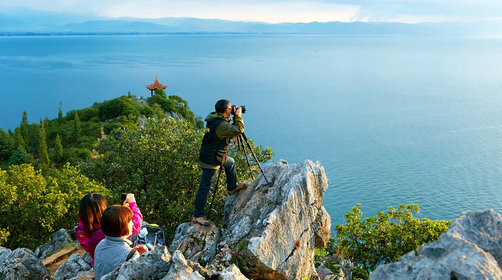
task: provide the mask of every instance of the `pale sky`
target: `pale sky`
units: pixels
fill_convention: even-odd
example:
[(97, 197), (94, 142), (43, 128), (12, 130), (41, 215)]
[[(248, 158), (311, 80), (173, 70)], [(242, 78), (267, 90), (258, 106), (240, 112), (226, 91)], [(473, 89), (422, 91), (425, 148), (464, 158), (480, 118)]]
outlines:
[(211, 19), (240, 20), (249, 21), (260, 21), (274, 23), (285, 22), (368, 21), (404, 22), (409, 23), (455, 21), (467, 22), (493, 20), (502, 20), (502, 0), (288, 0), (144, 0), (140, 1), (124, 0), (0, 0), (0, 12), (6, 9), (23, 7), (35, 10), (91, 15), (109, 17), (127, 17), (148, 18), (171, 17), (193, 17)]

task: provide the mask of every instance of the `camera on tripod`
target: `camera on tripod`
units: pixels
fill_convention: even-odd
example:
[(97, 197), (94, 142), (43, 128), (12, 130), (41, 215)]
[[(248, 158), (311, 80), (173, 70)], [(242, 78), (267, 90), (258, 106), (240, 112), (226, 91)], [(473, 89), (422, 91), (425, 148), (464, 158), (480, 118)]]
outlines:
[(234, 115), (235, 115), (236, 112), (238, 108), (241, 108), (241, 113), (246, 113), (246, 109), (245, 105), (241, 106), (233, 105), (231, 107), (231, 114)]

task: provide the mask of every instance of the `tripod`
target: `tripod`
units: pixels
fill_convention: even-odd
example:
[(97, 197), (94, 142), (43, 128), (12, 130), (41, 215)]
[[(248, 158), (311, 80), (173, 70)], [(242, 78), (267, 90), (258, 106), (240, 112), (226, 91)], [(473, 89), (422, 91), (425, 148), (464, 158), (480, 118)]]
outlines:
[[(244, 132), (242, 134), (237, 136), (236, 139), (237, 146), (238, 150), (240, 150), (244, 152), (246, 162), (249, 169), (249, 173), (253, 181), (255, 179), (253, 175), (252, 168), (246, 147), (248, 148), (254, 159), (254, 160), (260, 169), (261, 173), (265, 179), (266, 182), (269, 187), (270, 183), (267, 178), (261, 165)], [(213, 195), (210, 207), (208, 212), (209, 214), (212, 209), (213, 205), (219, 184), (222, 167), (219, 168), (219, 169), (215, 187), (213, 193)]]

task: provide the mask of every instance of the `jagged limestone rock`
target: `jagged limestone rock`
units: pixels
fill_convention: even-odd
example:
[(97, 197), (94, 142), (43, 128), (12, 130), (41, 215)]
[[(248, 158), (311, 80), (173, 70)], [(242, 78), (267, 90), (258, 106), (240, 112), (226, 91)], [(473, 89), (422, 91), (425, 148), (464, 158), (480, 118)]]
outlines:
[(20, 248), (13, 251), (7, 252), (4, 250), (2, 250), (1, 258), (3, 259), (3, 262), (0, 262), (0, 279), (10, 279), (14, 280), (23, 279), (49, 279), (49, 273), (48, 269), (44, 266), (42, 262), (31, 250), (24, 248)]
[(308, 160), (301, 164), (273, 163), (266, 167), (265, 173), (271, 185), (266, 184), (265, 179), (262, 174), (245, 189), (227, 198), (223, 223), (225, 230), (224, 239), (234, 251), (233, 255), (238, 263), (241, 270), (247, 277), (255, 279), (300, 279), (317, 275), (314, 266), (314, 248), (325, 246), (329, 236), (330, 218), (321, 203), (329, 182), (321, 165)]
[(143, 254), (138, 258), (134, 260), (130, 260), (121, 264), (118, 268), (102, 277), (101, 280), (110, 280), (114, 279), (123, 280), (127, 279), (150, 280), (163, 279), (166, 275), (170, 268), (170, 264), (171, 256), (168, 251), (166, 246), (157, 245), (150, 251)]
[(87, 274), (93, 269), (79, 254), (72, 254), (68, 260), (61, 265), (59, 267), (54, 274), (53, 280), (64, 280), (68, 279), (77, 278), (82, 275)]
[(172, 254), (177, 250), (181, 251), (186, 258), (195, 262), (208, 263), (216, 254), (217, 243), (220, 236), (220, 229), (213, 225), (209, 226), (204, 226), (194, 223), (186, 223), (179, 225), (176, 231), (174, 239), (169, 249), (170, 253)]
[(321, 280), (333, 280), (331, 279), (339, 280), (352, 279), (352, 272), (354, 268), (354, 264), (351, 261), (343, 259), (343, 258), (335, 254), (331, 255), (328, 255), (323, 258), (320, 265), (316, 269)]
[(244, 276), (241, 272), (238, 267), (232, 264), (228, 267), (218, 276), (218, 280), (248, 280), (248, 278)]
[(400, 258), (398, 262), (379, 266), (370, 276), (371, 280), (384, 279), (482, 279), (502, 279), (502, 271), (497, 260), (501, 259), (502, 221), (502, 216), (492, 210), (481, 212), (468, 211), (462, 213), (452, 224), (448, 230), (440, 236), (438, 240), (425, 245), (416, 250), (416, 252), (411, 252)]
[(204, 276), (199, 273), (199, 272), (194, 270), (190, 265), (190, 261), (186, 260), (182, 253), (179, 251), (175, 251), (171, 259), (172, 262), (171, 267), (167, 275), (162, 280), (204, 280)]
[(71, 244), (75, 244), (77, 242), (72, 239), (65, 229), (61, 229), (51, 235), (51, 240), (45, 244), (37, 247), (34, 252), (37, 257), (43, 259), (52, 254), (66, 247)]

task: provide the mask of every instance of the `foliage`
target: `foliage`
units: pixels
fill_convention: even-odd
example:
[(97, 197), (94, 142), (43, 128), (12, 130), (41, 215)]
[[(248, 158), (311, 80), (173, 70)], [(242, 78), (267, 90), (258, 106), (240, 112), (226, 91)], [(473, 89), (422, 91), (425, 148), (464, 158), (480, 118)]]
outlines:
[(49, 170), (45, 176), (40, 171), (36, 171), (31, 164), (11, 165), (8, 171), (0, 170), (0, 205), (0, 246), (3, 242), (8, 248), (25, 247), (32, 248), (47, 241), (51, 233), (60, 228), (72, 228), (78, 220), (77, 216), (79, 201), (85, 195), (92, 192), (97, 192), (108, 195), (108, 191), (100, 185), (79, 174), (76, 168), (66, 165), (61, 170)]
[(423, 244), (437, 240), (442, 233), (449, 227), (452, 221), (421, 219), (413, 217), (413, 213), (419, 213), (419, 208), (417, 204), (407, 205), (400, 205), (398, 209), (391, 207), (388, 208), (388, 212), (378, 212), (375, 217), (364, 218), (359, 203), (351, 211), (345, 214), (346, 224), (336, 226), (336, 243), (327, 249), (332, 254), (340, 254), (345, 258), (360, 266), (355, 272), (361, 277), (366, 278), (370, 271), (374, 270), (378, 265), (397, 261), (400, 257), (409, 252), (415, 250)]
[(27, 163), (29, 159), (29, 156), (23, 147), (24, 146), (19, 145), (13, 152), (10, 157), (9, 160), (9, 165), (16, 165), (24, 163)]
[[(50, 120), (46, 118), (43, 122), (46, 135), (46, 143), (41, 143), (42, 123), (28, 123), (27, 113), (23, 112), (21, 123), (15, 130), (15, 134), (12, 133), (10, 139), (0, 130), (0, 167), (7, 167), (10, 159), (18, 146), (22, 146), (29, 157), (33, 158), (33, 162), (47, 163), (46, 158), (41, 145), (46, 146), (54, 167), (59, 167), (65, 162), (69, 162), (73, 165), (77, 165), (88, 157), (87, 150), (93, 151), (97, 143), (97, 139), (101, 138), (101, 127), (107, 135), (115, 129), (123, 127), (133, 128), (139, 126), (142, 118), (155, 117), (172, 117), (186, 120), (194, 127), (202, 128), (203, 124), (200, 117), (194, 117), (193, 113), (189, 108), (186, 101), (180, 97), (174, 95), (167, 97), (163, 90), (157, 90), (155, 95), (146, 99), (136, 97), (130, 94), (99, 103), (94, 103), (91, 107), (69, 111), (63, 118), (62, 103), (59, 104), (57, 118)], [(20, 151), (19, 149), (14, 157), (18, 159), (15, 163), (27, 162), (19, 159)], [(37, 167), (48, 166), (45, 164), (37, 164)], [(55, 140), (59, 134), (59, 143)], [(58, 147), (60, 143), (63, 153)]]
[(46, 123), (48, 122), (43, 122), (42, 125), (40, 132), (40, 152), (39, 150), (40, 159), (42, 166), (47, 167), (50, 165), (49, 156), (47, 150), (46, 130)]
[(15, 140), (10, 134), (5, 132), (1, 127), (0, 130), (0, 161), (8, 161), (10, 157), (10, 156), (16, 147), (17, 146)]
[(58, 133), (55, 139), (55, 145), (53, 161), (56, 163), (61, 163), (61, 162), (63, 158), (63, 148), (61, 143), (61, 139)]
[[(110, 188), (114, 196), (118, 197), (121, 192), (131, 192), (135, 195), (146, 221), (158, 224), (166, 228), (167, 234), (172, 237), (177, 226), (181, 223), (190, 219), (193, 213), (194, 198), (198, 187), (201, 173), (198, 166), (198, 158), (203, 132), (194, 128), (192, 123), (183, 120), (160, 118), (147, 119), (142, 128), (121, 128), (116, 130), (105, 139), (100, 140), (97, 150), (100, 154), (99, 158), (89, 160), (81, 164), (81, 169), (83, 173)], [(215, 218), (221, 219), (226, 191), (220, 190), (215, 203)], [(256, 149), (262, 162), (271, 159), (271, 149), (263, 150)], [(249, 178), (248, 173), (238, 169), (239, 177), (243, 180)], [(242, 164), (242, 159), (237, 159), (238, 164)]]

